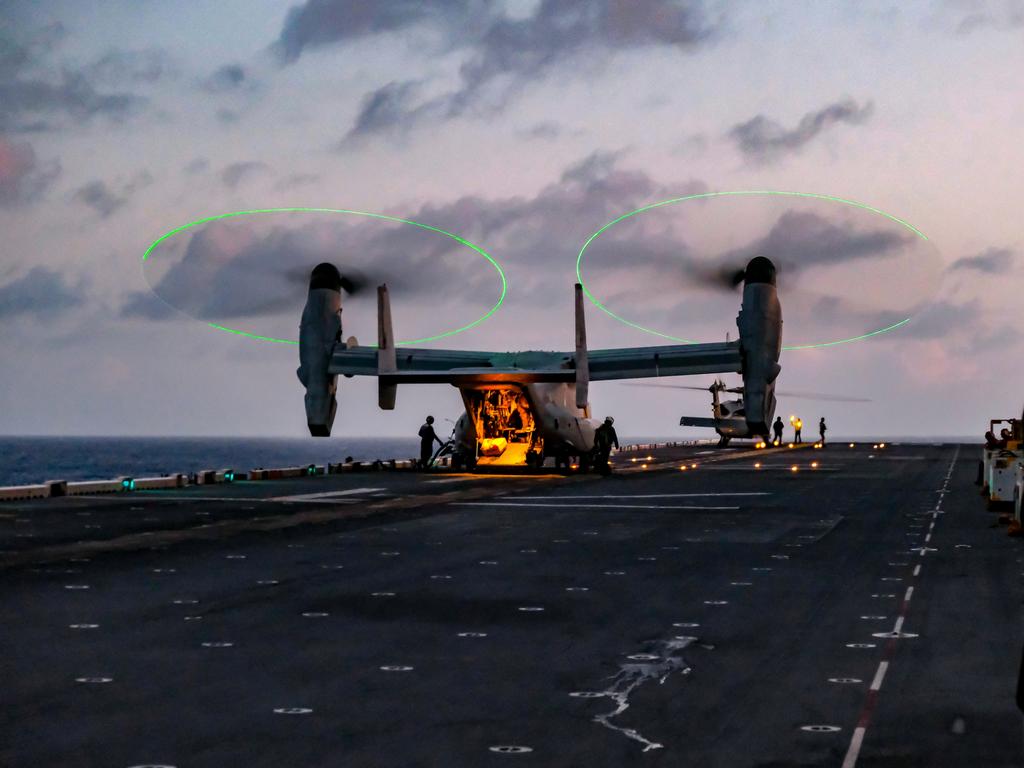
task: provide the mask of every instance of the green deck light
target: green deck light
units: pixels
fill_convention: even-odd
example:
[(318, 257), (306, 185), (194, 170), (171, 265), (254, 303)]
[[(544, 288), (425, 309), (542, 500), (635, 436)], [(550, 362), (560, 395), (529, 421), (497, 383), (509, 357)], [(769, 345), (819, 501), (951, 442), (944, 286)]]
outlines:
[[(867, 204), (835, 196), (815, 193), (773, 190), (737, 190), (700, 193), (669, 199), (647, 205), (624, 214), (609, 222), (588, 237), (578, 254), (576, 265), (577, 280), (589, 301), (612, 318), (637, 330), (669, 340), (685, 344), (698, 343), (694, 340), (681, 338), (646, 327), (631, 321), (613, 312), (592, 294), (585, 283), (582, 274), (582, 262), (585, 252), (592, 242), (608, 229), (629, 218), (650, 210), (691, 200), (717, 197), (762, 195), (816, 199), (839, 203), (862, 209), (884, 217), (902, 226), (922, 240), (929, 240), (921, 231), (906, 221)], [(910, 322), (912, 316), (888, 326), (853, 337), (831, 341), (787, 346), (783, 346), (783, 350), (792, 351), (828, 347), (865, 339), (895, 330)]]
[[(445, 236), (472, 250), (487, 260), (495, 270), (501, 282), (501, 293), (493, 306), (478, 318), (463, 326), (432, 336), (394, 342), (397, 347), (430, 342), (452, 336), (477, 326), (492, 316), (503, 304), (507, 291), (507, 280), (501, 265), (488, 253), (480, 247), (461, 237), (438, 227), (390, 215), (347, 209), (304, 207), (285, 207), (281, 208), (255, 209), (232, 212), (201, 218), (170, 230), (155, 240), (146, 250), (141, 259), (144, 265), (154, 251), (161, 243), (195, 226), (236, 217), (282, 213), (328, 213), (356, 215), (378, 220), (409, 225)], [(206, 322), (210, 327), (233, 334), (260, 341), (297, 345), (297, 340), (271, 337), (225, 326), (212, 322)], [(164, 300), (173, 309), (179, 309)]]

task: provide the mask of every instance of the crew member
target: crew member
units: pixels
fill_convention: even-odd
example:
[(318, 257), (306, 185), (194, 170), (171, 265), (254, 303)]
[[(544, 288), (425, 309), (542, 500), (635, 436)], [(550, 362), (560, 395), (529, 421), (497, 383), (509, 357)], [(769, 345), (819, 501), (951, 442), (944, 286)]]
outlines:
[(436, 433), (433, 427), (434, 417), (428, 414), (425, 424), (419, 430), (418, 434), (421, 440), (420, 449), (420, 460), (419, 464), (421, 469), (428, 469), (430, 464), (433, 451), (433, 445), (434, 441), (443, 446), (443, 443)]
[(802, 428), (802, 420), (798, 417), (793, 420), (794, 434), (794, 443), (802, 444), (802, 438), (801, 434)]
[(772, 444), (777, 446), (781, 444), (784, 427), (784, 425), (780, 415), (773, 424), (774, 439)]
[(522, 430), (524, 426), (522, 415), (519, 406), (514, 404), (508, 418), (507, 423), (509, 430), (513, 432), (517, 432)]
[(609, 458), (612, 446), (618, 449), (619, 445), (613, 425), (614, 421), (613, 417), (609, 416), (603, 422), (595, 431), (595, 444), (596, 468), (603, 476), (611, 473), (611, 467), (609, 463)]
[(819, 423), (820, 444), (824, 447), (827, 427), (824, 417), (821, 417)]

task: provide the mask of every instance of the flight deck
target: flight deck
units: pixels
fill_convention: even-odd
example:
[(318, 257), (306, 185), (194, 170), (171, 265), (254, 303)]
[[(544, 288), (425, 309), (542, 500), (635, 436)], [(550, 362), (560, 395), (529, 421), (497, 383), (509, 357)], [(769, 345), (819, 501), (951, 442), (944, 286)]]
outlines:
[(1024, 754), (1015, 694), (1021, 653), (1022, 550), (978, 495), (975, 479), (980, 447), (947, 444), (839, 445), (762, 450), (677, 447), (617, 454), (612, 477), (381, 471), (0, 503), (0, 691), (0, 766), (289, 766), (1020, 766)]

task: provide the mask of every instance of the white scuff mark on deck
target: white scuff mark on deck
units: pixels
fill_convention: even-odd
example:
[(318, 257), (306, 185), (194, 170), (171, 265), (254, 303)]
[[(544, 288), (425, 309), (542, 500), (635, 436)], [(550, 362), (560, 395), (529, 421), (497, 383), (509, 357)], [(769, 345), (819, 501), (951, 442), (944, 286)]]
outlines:
[(615, 708), (607, 713), (596, 715), (594, 721), (643, 745), (643, 752), (663, 748), (662, 744), (649, 739), (633, 728), (618, 725), (611, 721), (624, 713), (630, 706), (630, 698), (634, 692), (646, 683), (656, 680), (663, 685), (672, 673), (689, 674), (691, 668), (680, 653), (698, 639), (690, 636), (677, 636), (667, 640), (657, 641), (650, 655), (655, 656), (656, 661), (621, 663), (618, 673), (610, 677), (612, 684), (605, 690), (588, 695), (587, 698), (608, 698), (615, 704)]

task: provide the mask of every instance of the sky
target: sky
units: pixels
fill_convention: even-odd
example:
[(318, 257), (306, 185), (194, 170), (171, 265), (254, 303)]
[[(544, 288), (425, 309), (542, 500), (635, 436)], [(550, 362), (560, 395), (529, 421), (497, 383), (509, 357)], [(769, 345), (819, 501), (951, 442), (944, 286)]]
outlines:
[[(428, 346), (464, 349), (570, 349), (577, 255), (589, 236), (616, 217), (651, 203), (703, 193), (748, 190), (800, 191), (862, 203), (901, 221), (837, 201), (760, 195), (692, 199), (639, 214), (607, 230), (588, 248), (581, 268), (589, 288), (613, 312), (668, 336), (704, 341), (734, 338), (739, 296), (713, 279), (755, 254), (777, 261), (787, 346), (845, 339), (911, 318), (896, 330), (855, 342), (783, 352), (779, 390), (868, 398), (864, 404), (780, 399), (779, 412), (829, 420), (832, 435), (981, 436), (989, 419), (1020, 414), (1024, 347), (1018, 331), (1024, 107), (1024, 1), (871, 2), (640, 0), (374, 0), (222, 0), (210, 4), (169, 0), (6, 0), (0, 14), (0, 434), (302, 436), (306, 431), (296, 346), (229, 335), (208, 323), (294, 340), (310, 266), (327, 258), (364, 283), (389, 282), (399, 339), (420, 339), (469, 324), (497, 302), (502, 279), (481, 254), (439, 233), (351, 214), (278, 214), (240, 217), (190, 228), (143, 255), (161, 235), (205, 216), (275, 207), (314, 207), (379, 213), (437, 227), (472, 242), (502, 266), (508, 288), (503, 306), (486, 322)], [(373, 379), (343, 380), (335, 435), (413, 435), (426, 414), (455, 419), (462, 403), (454, 387), (437, 385), (402, 388), (395, 412), (378, 411)], [(614, 414), (620, 435), (708, 436), (678, 427), (679, 416), (708, 414), (707, 394), (603, 382), (590, 387), (594, 414)], [(588, 306), (588, 340), (592, 348), (665, 344)], [(345, 297), (344, 332), (372, 344), (375, 320), (371, 289)], [(708, 375), (678, 382), (707, 386)]]

